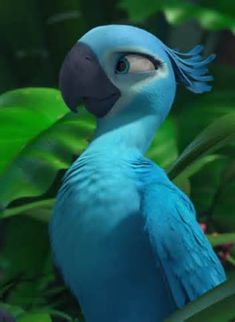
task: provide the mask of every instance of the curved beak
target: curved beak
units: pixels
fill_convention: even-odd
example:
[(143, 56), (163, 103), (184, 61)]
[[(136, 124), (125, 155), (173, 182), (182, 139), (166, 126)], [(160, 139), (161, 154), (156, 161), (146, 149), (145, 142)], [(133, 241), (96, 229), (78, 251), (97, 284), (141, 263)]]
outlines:
[(84, 104), (88, 111), (98, 117), (102, 117), (107, 114), (121, 95), (119, 89), (113, 85), (105, 73), (96, 56), (89, 46), (81, 42), (79, 42), (74, 45), (65, 58), (60, 71), (59, 80), (59, 86), (64, 100), (66, 104), (74, 113), (80, 100)]

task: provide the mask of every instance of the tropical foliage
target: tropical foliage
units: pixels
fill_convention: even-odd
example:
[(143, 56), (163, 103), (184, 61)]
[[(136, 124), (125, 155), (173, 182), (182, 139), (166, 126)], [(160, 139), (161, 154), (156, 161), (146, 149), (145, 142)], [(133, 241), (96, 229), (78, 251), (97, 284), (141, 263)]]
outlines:
[(220, 63), (225, 61), (226, 55), (221, 48), (230, 39), (231, 51), (235, 43), (234, 37), (235, 27), (235, 5), (230, 1), (184, 1), (150, 1), (130, 0), (112, 1), (56, 0), (50, 1), (22, 0), (13, 4), (9, 1), (1, 0), (0, 27), (4, 35), (0, 57), (0, 154), (0, 306), (7, 310), (21, 322), (76, 321), (76, 316), (82, 321), (81, 313), (78, 305), (53, 267), (48, 239), (47, 226), (57, 191), (66, 170), (77, 156), (84, 150), (91, 139), (95, 124), (94, 118), (81, 107), (77, 115), (69, 112), (56, 88), (59, 67), (65, 54), (81, 34), (95, 25), (111, 23), (135, 23), (155, 33), (165, 42), (184, 49), (202, 40), (206, 45), (206, 51), (217, 51), (218, 59), (211, 69), (215, 78), (213, 92), (197, 96), (180, 89), (172, 112), (157, 134), (148, 152), (148, 156), (165, 168), (172, 180), (188, 194), (195, 204), (199, 220), (225, 267), (229, 279), (228, 283), (210, 292), (174, 315), (169, 321), (184, 321), (230, 322), (235, 320), (235, 215), (234, 206), (235, 184), (235, 70), (228, 54), (226, 67)]

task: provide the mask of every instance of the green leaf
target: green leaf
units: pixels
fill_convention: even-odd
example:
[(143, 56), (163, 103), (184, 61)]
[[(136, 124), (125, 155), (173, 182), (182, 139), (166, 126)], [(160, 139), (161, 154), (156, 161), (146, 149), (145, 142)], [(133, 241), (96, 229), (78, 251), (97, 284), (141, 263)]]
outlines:
[(122, 0), (120, 3), (120, 7), (128, 12), (129, 17), (132, 21), (136, 22), (140, 22), (145, 20), (159, 11), (163, 11), (167, 20), (170, 24), (178, 25), (183, 23), (189, 20), (195, 19), (200, 23), (203, 28), (215, 30), (227, 28), (235, 32), (234, 7), (233, 2), (227, 2), (227, 6), (221, 5), (217, 1), (217, 6), (212, 5), (205, 1), (201, 1), (199, 4), (185, 0), (178, 0), (154, 1), (148, 0), (144, 2), (140, 0)]
[(169, 117), (163, 124), (157, 132), (154, 138), (150, 148), (147, 153), (148, 157), (156, 162), (162, 167), (166, 169), (177, 157), (178, 156), (177, 139), (177, 130), (176, 123), (173, 117)]
[[(24, 216), (19, 217), (10, 218), (5, 222), (1, 221), (1, 231), (4, 226), (4, 231), (1, 236), (3, 243), (1, 250), (0, 262), (1, 278), (0, 280), (2, 293), (6, 290), (4, 297), (9, 304), (19, 306), (23, 308), (40, 304), (45, 304), (45, 300), (42, 295), (42, 292), (54, 278), (52, 268), (52, 263), (50, 255), (48, 235), (48, 228), (46, 224)], [(10, 284), (10, 286), (6, 289), (6, 285)]]
[[(230, 319), (231, 317), (231, 313), (234, 309), (235, 289), (235, 279), (231, 278), (228, 282), (224, 283), (203, 295), (196, 300), (191, 302), (183, 308), (179, 310), (168, 319), (167, 318), (166, 322), (181, 322), (185, 321), (194, 322), (202, 321), (211, 322), (224, 322), (230, 320), (215, 320), (216, 315), (213, 315), (214, 309), (218, 307), (225, 306), (227, 309), (230, 308)], [(222, 314), (225, 315), (225, 311), (222, 311)]]
[(20, 307), (19, 306), (11, 305), (7, 303), (1, 303), (0, 301), (0, 308), (1, 308), (5, 310), (11, 314), (12, 316), (16, 318), (17, 317), (24, 313), (24, 310)]
[(34, 312), (36, 313), (29, 313), (31, 312), (23, 314), (18, 318), (17, 317), (17, 322), (52, 322), (52, 320), (49, 314), (45, 313), (40, 313)]
[(212, 245), (214, 247), (219, 245), (226, 244), (235, 243), (235, 233), (225, 233), (221, 234), (211, 234), (207, 235), (207, 237)]
[(19, 198), (33, 196), (38, 196), (47, 191), (55, 178), (58, 170), (68, 168), (73, 160), (73, 156), (80, 154), (86, 146), (94, 128), (94, 118), (83, 109), (76, 115), (69, 113), (60, 95), (59, 91), (52, 89), (33, 88), (35, 89), (21, 89), (3, 94), (0, 98), (0, 121), (1, 125), (0, 134), (0, 150), (5, 152), (1, 158), (0, 171), (0, 196), (1, 194), (0, 208), (4, 209), (11, 201)]
[[(174, 182), (178, 187), (189, 195), (190, 195), (195, 192), (195, 188), (197, 188), (195, 182), (192, 187), (190, 180), (189, 179), (193, 176), (199, 172), (199, 176), (204, 167), (213, 165), (214, 161), (221, 160), (223, 157), (219, 155), (214, 154), (212, 155), (207, 155), (196, 161), (182, 171), (178, 176), (174, 178)], [(213, 194), (215, 189), (212, 182), (211, 181), (207, 181), (205, 180), (205, 176), (200, 177), (200, 182), (199, 189), (201, 194), (201, 190), (202, 192), (202, 196), (200, 195), (200, 197), (197, 203), (202, 201), (202, 197), (203, 197), (204, 200), (204, 196), (207, 202), (209, 199), (208, 194), (205, 194), (205, 192), (206, 191), (202, 191), (202, 182), (206, 181), (203, 185), (204, 189), (208, 183), (211, 183), (212, 187), (211, 191), (213, 196)]]
[(189, 178), (199, 171), (201, 171), (202, 168), (209, 165), (214, 162), (214, 161), (223, 159), (223, 156), (212, 154), (213, 155), (208, 155), (204, 156), (193, 163), (189, 166), (184, 169), (177, 177), (178, 178)]
[(171, 167), (168, 172), (170, 177), (173, 178), (180, 174), (184, 170), (190, 165), (197, 160), (203, 156), (223, 146), (233, 139), (235, 138), (235, 113), (231, 113), (220, 118), (213, 123), (205, 129), (202, 133), (197, 136), (193, 142), (187, 147), (176, 161)]
[(221, 188), (231, 182), (235, 179), (235, 160), (231, 160), (227, 166), (225, 168), (221, 176), (221, 184), (220, 182)]
[(0, 161), (0, 174), (2, 174), (17, 155), (17, 154), (39, 134), (44, 131), (68, 112), (60, 96), (59, 92), (53, 89), (28, 89), (15, 90), (5, 93), (0, 96), (0, 121), (1, 125), (0, 132), (0, 149), (5, 152)]
[[(195, 172), (190, 176), (191, 188), (191, 198), (196, 207), (198, 214), (203, 216), (209, 212), (212, 206), (215, 202), (215, 197), (217, 193), (218, 189), (220, 185), (221, 175), (228, 161), (225, 157), (219, 157), (209, 162), (204, 164), (205, 165), (198, 170), (200, 171)], [(194, 169), (194, 164), (197, 166), (198, 163), (205, 158), (211, 156), (209, 155), (203, 157), (197, 161), (180, 173), (179, 177), (184, 176), (185, 172), (187, 175), (188, 169), (189, 173), (192, 166)]]
[(235, 222), (234, 203), (235, 187), (235, 183), (233, 180), (231, 183), (224, 185), (220, 192), (218, 201), (214, 210), (213, 216), (213, 220), (218, 227), (220, 227), (220, 230), (228, 232), (233, 232), (235, 229)]
[(20, 214), (25, 215), (31, 216), (31, 217), (39, 220), (48, 222), (55, 200), (56, 199), (43, 199), (45, 200), (36, 201), (27, 203), (21, 206), (13, 207), (5, 210), (2, 215), (2, 218), (5, 218), (15, 216)]
[(190, 180), (186, 178), (180, 177), (176, 177), (173, 181), (176, 186), (178, 187), (188, 195), (190, 196), (191, 192), (191, 187)]
[(181, 1), (176, 4), (170, 4), (165, 6), (164, 10), (167, 21), (171, 24), (178, 25), (190, 20), (194, 19), (198, 21), (203, 28), (211, 30), (217, 30), (226, 28), (231, 30), (231, 31), (235, 32), (235, 23), (234, 16), (233, 12), (225, 13), (220, 9), (216, 10), (213, 8), (203, 7), (203, 3), (199, 5), (185, 1)]
[[(185, 148), (199, 133), (213, 122), (219, 118), (227, 114), (234, 112), (235, 108), (235, 94), (233, 90), (224, 90), (222, 91), (218, 89), (217, 91), (214, 90), (206, 95), (198, 96), (194, 96), (189, 100), (183, 99), (183, 101), (178, 103), (181, 107), (181, 110), (177, 113), (177, 118), (179, 125), (179, 143), (180, 149)], [(217, 74), (217, 78), (219, 79), (222, 72)], [(235, 78), (233, 72), (232, 83)], [(235, 146), (233, 143), (233, 147)]]
[(144, 2), (145, 1), (137, 0), (122, 0), (119, 5), (120, 7), (121, 8), (127, 11), (130, 19), (134, 22), (138, 22), (142, 21), (150, 16), (154, 14), (158, 11), (162, 9), (162, 6), (161, 1), (157, 0), (156, 1), (148, 0)]
[(235, 295), (233, 295), (221, 301), (202, 311), (186, 321), (189, 322), (196, 322), (200, 321), (213, 322), (230, 322), (234, 321), (235, 313), (234, 311)]

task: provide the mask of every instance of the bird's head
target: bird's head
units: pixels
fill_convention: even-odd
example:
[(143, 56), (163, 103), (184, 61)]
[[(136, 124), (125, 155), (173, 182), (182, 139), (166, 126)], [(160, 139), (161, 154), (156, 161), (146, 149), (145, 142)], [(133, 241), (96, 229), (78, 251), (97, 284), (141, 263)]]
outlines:
[(121, 114), (128, 105), (140, 110), (134, 112), (143, 114), (156, 113), (162, 120), (167, 115), (175, 97), (176, 84), (181, 83), (190, 90), (197, 93), (209, 91), (210, 87), (206, 82), (211, 80), (211, 76), (207, 75), (207, 64), (214, 58), (213, 54), (204, 60), (201, 56), (202, 46), (198, 46), (186, 54), (170, 49), (151, 33), (136, 27), (124, 25), (109, 25), (94, 28), (84, 35), (73, 47), (67, 55), (62, 66), (60, 74), (60, 87), (64, 100), (71, 110), (75, 111), (80, 100), (88, 110), (98, 118)]

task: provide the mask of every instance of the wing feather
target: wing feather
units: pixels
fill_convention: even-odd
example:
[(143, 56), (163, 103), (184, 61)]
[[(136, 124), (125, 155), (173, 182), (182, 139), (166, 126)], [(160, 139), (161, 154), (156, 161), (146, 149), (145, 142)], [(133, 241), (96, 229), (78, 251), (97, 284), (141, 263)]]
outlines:
[(152, 183), (147, 186), (142, 198), (142, 212), (145, 218), (145, 229), (149, 235), (153, 250), (162, 268), (162, 273), (164, 274), (173, 297), (177, 306), (180, 307), (191, 301), (225, 281), (226, 277), (222, 266), (196, 219), (194, 208), (189, 199), (179, 190), (173, 186), (157, 183)]

